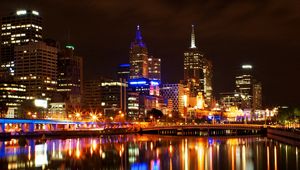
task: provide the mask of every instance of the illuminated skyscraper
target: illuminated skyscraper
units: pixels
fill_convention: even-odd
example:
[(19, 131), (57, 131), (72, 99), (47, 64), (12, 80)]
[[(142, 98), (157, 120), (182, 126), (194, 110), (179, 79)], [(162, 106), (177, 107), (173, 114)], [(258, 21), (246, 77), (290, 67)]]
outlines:
[(130, 64), (130, 79), (143, 78), (148, 78), (148, 51), (145, 44), (142, 40), (142, 36), (141, 33), (140, 28), (138, 25), (137, 27), (135, 39), (131, 44), (130, 49), (130, 56), (129, 60)]
[(1, 72), (6, 72), (7, 74), (14, 75), (14, 64), (15, 66), (14, 59), (15, 61), (14, 54), (14, 47), (20, 45), (28, 44), (30, 42), (37, 42), (42, 40), (42, 18), (37, 11), (31, 10), (19, 10), (14, 12), (7, 16), (2, 17), (1, 24), (1, 48), (0, 52), (1, 60)]
[(57, 48), (50, 46), (43, 42), (32, 42), (25, 45), (16, 46), (14, 52), (15, 50), (15, 67), (16, 71), (15, 76), (15, 80), (19, 83), (26, 85), (26, 91), (27, 95), (32, 99), (44, 99), (51, 100), (52, 96), (56, 92), (57, 82)]
[(189, 48), (184, 54), (184, 82), (190, 90), (190, 94), (193, 98), (197, 96), (199, 92), (203, 92), (206, 102), (206, 104), (210, 104), (212, 97), (212, 65), (210, 61), (202, 54), (199, 51), (195, 44), (195, 38), (194, 27), (192, 24), (191, 43), (191, 44)]
[(239, 72), (235, 79), (236, 87), (236, 91), (241, 94), (242, 100), (242, 108), (247, 108), (260, 109), (262, 106), (262, 87), (261, 83), (257, 82), (254, 77), (253, 72), (252, 65), (242, 65), (242, 69)]
[(130, 64), (120, 64), (117, 69), (117, 76), (118, 80), (122, 81), (122, 82), (126, 81), (126, 83), (129, 79), (130, 73)]
[(148, 60), (148, 76), (150, 80), (157, 80), (161, 81), (161, 59), (159, 58), (149, 57)]
[(258, 109), (262, 109), (262, 84), (258, 82), (259, 83), (255, 83), (253, 86), (253, 98), (252, 107), (254, 110)]
[(74, 49), (75, 50), (74, 46), (70, 45), (66, 45), (58, 54), (58, 78), (57, 83), (58, 81), (57, 91), (62, 99), (63, 100), (59, 102), (67, 102), (69, 106), (74, 105), (74, 107), (80, 105), (81, 100), (81, 96), (83, 93), (83, 62), (82, 57), (75, 55)]
[(128, 84), (117, 81), (110, 80), (106, 80), (106, 81), (101, 82), (100, 88), (101, 104), (105, 116), (115, 116), (115, 114), (119, 111), (126, 112), (127, 102), (127, 96), (126, 91), (127, 85)]

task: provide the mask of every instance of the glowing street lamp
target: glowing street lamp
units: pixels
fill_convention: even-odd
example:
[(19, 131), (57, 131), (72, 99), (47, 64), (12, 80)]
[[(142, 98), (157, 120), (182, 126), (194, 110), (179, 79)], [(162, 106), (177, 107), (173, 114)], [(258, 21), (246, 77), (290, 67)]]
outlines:
[(94, 121), (98, 120), (98, 117), (96, 115), (92, 115), (92, 120)]
[(75, 113), (75, 115), (77, 118), (80, 117), (80, 113), (76, 112), (78, 113)]

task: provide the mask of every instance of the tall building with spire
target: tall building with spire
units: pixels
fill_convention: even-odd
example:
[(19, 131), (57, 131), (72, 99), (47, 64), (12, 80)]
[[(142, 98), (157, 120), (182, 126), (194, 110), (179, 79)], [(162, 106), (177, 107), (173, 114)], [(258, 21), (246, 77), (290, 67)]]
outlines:
[(142, 39), (142, 37), (139, 25), (137, 27), (135, 39), (131, 44), (130, 49), (130, 56), (129, 60), (130, 64), (130, 79), (143, 78), (148, 78), (148, 51), (146, 46)]
[(186, 86), (190, 89), (190, 95), (191, 97), (195, 97), (199, 95), (200, 92), (204, 96), (205, 100), (208, 105), (211, 103), (212, 95), (212, 66), (211, 61), (210, 61), (202, 54), (201, 54), (196, 46), (195, 36), (194, 25), (192, 25), (191, 40), (191, 44), (187, 51), (184, 54), (184, 82)]

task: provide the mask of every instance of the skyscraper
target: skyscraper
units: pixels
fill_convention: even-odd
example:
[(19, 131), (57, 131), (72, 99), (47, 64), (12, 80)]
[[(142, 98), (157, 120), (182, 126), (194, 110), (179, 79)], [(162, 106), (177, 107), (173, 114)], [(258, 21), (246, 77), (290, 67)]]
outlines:
[(242, 100), (242, 108), (246, 108), (261, 109), (262, 105), (262, 87), (261, 83), (256, 80), (253, 74), (253, 69), (252, 65), (242, 65), (242, 67), (235, 79), (236, 87), (236, 91), (241, 94)]
[(143, 78), (148, 78), (148, 52), (147, 48), (145, 44), (142, 40), (142, 37), (139, 25), (137, 27), (135, 39), (131, 44), (130, 49), (130, 56), (129, 60), (130, 64), (130, 79)]
[(242, 65), (242, 69), (240, 70), (239, 71), (238, 75), (235, 77), (236, 91), (240, 93), (242, 98), (242, 108), (251, 108), (252, 96), (253, 98), (252, 91), (253, 90), (252, 87), (254, 82), (252, 70), (252, 65)]
[(148, 59), (148, 76), (150, 80), (157, 80), (161, 81), (161, 60), (160, 58), (150, 57)]
[(42, 99), (51, 100), (52, 96), (56, 92), (57, 80), (57, 48), (50, 46), (43, 42), (32, 42), (25, 45), (16, 46), (14, 52), (15, 50), (15, 67), (16, 71), (15, 76), (15, 80), (20, 83), (26, 85), (26, 92), (27, 96), (31, 99)]
[(14, 12), (7, 16), (2, 17), (1, 24), (1, 48), (0, 52), (1, 60), (1, 72), (6, 72), (7, 74), (14, 75), (14, 64), (15, 66), (14, 59), (15, 61), (14, 54), (14, 47), (20, 45), (28, 44), (30, 42), (37, 42), (42, 40), (42, 18), (37, 11), (33, 10), (19, 10)]
[(130, 49), (130, 56), (129, 60), (130, 64), (130, 78), (128, 81), (128, 97), (127, 102), (128, 100), (127, 107), (128, 105), (127, 113), (127, 117), (133, 119), (144, 118), (147, 116), (147, 112), (153, 108), (158, 108), (160, 99), (159, 95), (160, 75), (160, 59), (156, 58), (148, 58), (148, 51), (145, 44), (142, 40), (141, 32), (139, 26), (137, 26), (136, 34), (135, 39), (131, 44)]
[(117, 76), (118, 80), (121, 80), (122, 82), (126, 81), (126, 83), (129, 79), (130, 73), (130, 64), (120, 64), (117, 69)]
[(262, 109), (262, 84), (259, 82), (258, 82), (254, 84), (253, 87), (253, 98), (252, 107), (254, 110), (258, 109)]
[(184, 54), (184, 82), (190, 90), (190, 93), (191, 97), (196, 97), (200, 91), (204, 96), (206, 101), (206, 104), (210, 104), (212, 96), (212, 66), (211, 61), (210, 61), (202, 54), (199, 51), (195, 44), (195, 38), (194, 27), (192, 24), (191, 40), (191, 44), (189, 48)]
[(119, 111), (125, 112), (126, 111), (127, 103), (127, 96), (126, 92), (127, 84), (118, 81), (109, 80), (101, 82), (100, 88), (101, 92), (100, 91), (101, 101), (101, 105), (103, 109), (105, 116), (115, 116), (116, 112)]
[(83, 93), (83, 62), (82, 57), (76, 55), (74, 51), (75, 50), (74, 46), (70, 45), (66, 45), (58, 54), (58, 77), (57, 84), (58, 82), (57, 91), (62, 99), (63, 100), (59, 102), (66, 102), (70, 105), (80, 105), (81, 100), (81, 96)]

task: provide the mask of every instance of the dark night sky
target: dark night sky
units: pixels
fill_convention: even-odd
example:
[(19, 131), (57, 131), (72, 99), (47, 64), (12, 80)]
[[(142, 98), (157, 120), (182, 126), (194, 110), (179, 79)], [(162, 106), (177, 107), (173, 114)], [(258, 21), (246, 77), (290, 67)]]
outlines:
[(84, 57), (85, 79), (93, 78), (101, 76), (110, 76), (114, 74), (118, 64), (128, 62), (129, 46), (134, 37), (136, 25), (140, 23), (144, 40), (151, 55), (162, 58), (162, 77), (164, 82), (176, 82), (183, 78), (183, 53), (189, 45), (190, 39), (191, 24), (195, 24), (196, 40), (197, 47), (212, 60), (214, 68), (214, 78), (213, 82), (215, 94), (221, 92), (232, 91), (234, 87), (234, 75), (241, 64), (246, 63), (253, 64), (258, 79), (263, 82), (264, 105), (284, 104), (289, 105), (300, 105), (300, 52), (300, 0), (202, 0), (194, 1), (188, 0), (184, 1), (178, 0), (153, 1), (131, 0), (110, 0), (104, 1), (94, 0), (0, 0), (0, 16), (6, 15), (17, 9), (37, 9), (44, 18), (44, 36), (64, 42), (70, 37), (70, 41), (75, 44), (77, 52)]

